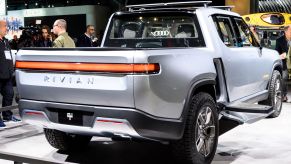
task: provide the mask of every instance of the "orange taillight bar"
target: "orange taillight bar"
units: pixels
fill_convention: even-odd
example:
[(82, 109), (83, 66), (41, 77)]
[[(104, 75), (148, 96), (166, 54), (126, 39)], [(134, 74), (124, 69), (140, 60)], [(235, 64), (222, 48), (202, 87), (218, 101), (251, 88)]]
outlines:
[(41, 70), (45, 70), (66, 71), (74, 71), (95, 72), (99, 72), (120, 73), (158, 73), (160, 70), (159, 64), (156, 63), (152, 64), (133, 64), (101, 63), (79, 63), (57, 62), (44, 62), (24, 61), (16, 61), (16, 68), (20, 69)]

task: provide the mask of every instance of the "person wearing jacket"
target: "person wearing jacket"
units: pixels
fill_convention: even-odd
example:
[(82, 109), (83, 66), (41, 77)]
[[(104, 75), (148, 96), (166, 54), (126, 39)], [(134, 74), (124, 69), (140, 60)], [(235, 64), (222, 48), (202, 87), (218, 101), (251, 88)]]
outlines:
[(40, 39), (38, 41), (36, 46), (39, 47), (52, 47), (52, 37), (50, 33), (50, 29), (47, 25), (43, 25), (45, 26), (42, 26), (41, 30), (42, 34)]
[(57, 35), (58, 37), (54, 40), (53, 45), (54, 48), (75, 48), (75, 44), (73, 40), (68, 34), (66, 31), (67, 27), (67, 24), (65, 20), (63, 19), (59, 19), (55, 21), (53, 27), (53, 33)]
[(80, 36), (77, 40), (77, 42), (76, 46), (79, 47), (95, 47), (93, 46), (97, 44), (94, 42), (98, 41), (96, 39), (94, 40), (91, 39), (94, 37), (95, 29), (93, 25), (87, 25), (86, 30), (86, 32)]
[(284, 27), (284, 35), (283, 35), (279, 38), (276, 41), (276, 45), (275, 50), (277, 50), (280, 55), (281, 60), (282, 58), (283, 67), (282, 80), (283, 78), (282, 89), (283, 96), (282, 98), (283, 102), (287, 102), (288, 100), (287, 96), (288, 88), (288, 83), (287, 85), (288, 77), (287, 60), (287, 58), (288, 50), (291, 45), (291, 25)]
[[(13, 101), (14, 94), (13, 87), (13, 82), (12, 77), (13, 79), (13, 73), (14, 69), (13, 64), (11, 49), (8, 40), (4, 37), (7, 33), (7, 26), (6, 21), (2, 20), (0, 20), (0, 92), (3, 98), (2, 99), (2, 107), (9, 106), (11, 106)], [(4, 111), (2, 112), (3, 120), (0, 115), (0, 128), (2, 128), (6, 126), (3, 121), (17, 121), (21, 121), (20, 120), (14, 117), (12, 111)]]

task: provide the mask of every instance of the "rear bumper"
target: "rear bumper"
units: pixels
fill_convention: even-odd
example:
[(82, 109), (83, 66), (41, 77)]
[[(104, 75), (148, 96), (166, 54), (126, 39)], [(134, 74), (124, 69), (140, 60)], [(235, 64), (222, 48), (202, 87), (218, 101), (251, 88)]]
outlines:
[[(179, 120), (171, 119), (158, 118), (139, 111), (137, 109), (127, 108), (106, 107), (98, 106), (91, 106), (75, 104), (71, 104), (26, 100), (21, 99), (19, 102), (19, 109), (23, 121), (46, 128), (55, 129), (66, 132), (75, 134), (79, 134), (97, 136), (113, 137), (118, 136), (122, 137), (147, 139), (158, 140), (176, 140), (182, 137), (184, 129), (183, 121)], [(58, 113), (61, 111), (70, 113), (70, 111), (80, 111), (85, 113), (82, 120), (83, 125), (81, 126), (59, 123)], [(70, 119), (69, 118), (62, 118), (64, 119)]]

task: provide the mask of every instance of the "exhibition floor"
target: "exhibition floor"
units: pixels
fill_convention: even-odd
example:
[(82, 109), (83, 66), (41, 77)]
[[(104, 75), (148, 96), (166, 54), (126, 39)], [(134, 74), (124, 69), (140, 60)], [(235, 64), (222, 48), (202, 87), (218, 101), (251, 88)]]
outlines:
[[(166, 163), (170, 164), (174, 163), (169, 151), (167, 146), (155, 143), (140, 143), (123, 141), (121, 142), (113, 142), (109, 139), (105, 138), (93, 138), (89, 146), (86, 150), (68, 154), (63, 152), (58, 151), (50, 146), (47, 142), (42, 132), (42, 129), (30, 125), (19, 123), (8, 123), (8, 128), (0, 131), (0, 152), (17, 154), (25, 156), (50, 160), (61, 162), (93, 164), (108, 164), (112, 163), (127, 164), (131, 163), (135, 164)], [(291, 134), (290, 130), (291, 120), (291, 103), (284, 103), (282, 113), (278, 118), (272, 119), (265, 119), (249, 125), (247, 124), (239, 126), (220, 136), (217, 152), (213, 164), (275, 164), (273, 163), (287, 164), (291, 163)], [(12, 164), (13, 162), (4, 160), (0, 160), (0, 164)]]

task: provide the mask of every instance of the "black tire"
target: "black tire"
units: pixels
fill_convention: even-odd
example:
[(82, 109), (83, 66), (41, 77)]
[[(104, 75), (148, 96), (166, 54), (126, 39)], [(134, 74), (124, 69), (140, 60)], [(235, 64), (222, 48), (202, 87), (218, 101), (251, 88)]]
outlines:
[(78, 149), (86, 147), (90, 141), (92, 137), (92, 136), (75, 135), (71, 134), (70, 134), (56, 130), (50, 129), (44, 129), (44, 133), (49, 144), (55, 148), (64, 151), (71, 151), (78, 150)]
[[(186, 122), (184, 133), (182, 139), (177, 141), (171, 142), (172, 149), (178, 163), (195, 164), (209, 164), (214, 158), (217, 146), (219, 131), (218, 119), (218, 115), (217, 111), (216, 104), (211, 96), (207, 93), (202, 92), (193, 96), (189, 106), (189, 109)], [(208, 151), (205, 151), (206, 146), (207, 145), (203, 143), (208, 143), (209, 147)], [(210, 116), (208, 122), (206, 116)]]
[(274, 111), (270, 116), (269, 114), (268, 118), (275, 118), (279, 116), (281, 112), (282, 106), (282, 80), (280, 72), (276, 70), (274, 70), (272, 76), (271, 81), (270, 79), (269, 90), (269, 95), (267, 100), (261, 102), (260, 104), (272, 106), (274, 110)]

